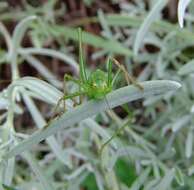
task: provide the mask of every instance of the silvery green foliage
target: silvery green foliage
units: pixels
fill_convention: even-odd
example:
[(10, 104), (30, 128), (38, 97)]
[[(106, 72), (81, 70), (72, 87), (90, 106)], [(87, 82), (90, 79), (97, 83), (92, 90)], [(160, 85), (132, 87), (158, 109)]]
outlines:
[(187, 7), (191, 1), (192, 0), (179, 0), (178, 5), (178, 19), (180, 27), (183, 28), (184, 22), (185, 12)]
[[(0, 94), (1, 106), (1, 110), (4, 110), (0, 121), (1, 125), (1, 180), (1, 187), (3, 183), (4, 184), (9, 186), (12, 182), (14, 174), (15, 166), (15, 160), (16, 159), (12, 158), (6, 161), (2, 157), (9, 148), (15, 144), (15, 145), (22, 139), (27, 137), (27, 135), (15, 132), (14, 125), (14, 120), (15, 114), (22, 115), (22, 109), (17, 102), (20, 102), (22, 97), (25, 104), (32, 116), (35, 122), (37, 127), (40, 128), (47, 124), (46, 122), (38, 109), (34, 103), (31, 97), (38, 99), (43, 100), (48, 103), (55, 105), (57, 101), (62, 95), (59, 91), (50, 85), (46, 85), (45, 82), (41, 89), (36, 86), (34, 87), (34, 91), (30, 91), (26, 89), (21, 86), (17, 88), (8, 88), (3, 90)], [(33, 16), (27, 18), (23, 20), (17, 25), (12, 37), (11, 37), (2, 23), (1, 24), (1, 31), (5, 38), (8, 47), (8, 51), (5, 55), (6, 59), (4, 60), (11, 64), (11, 66), (13, 77), (13, 82), (10, 86), (19, 78), (18, 63), (18, 57), (29, 56), (29, 61), (32, 65), (36, 61), (40, 65), (36, 65), (37, 70), (42, 71), (43, 76), (51, 76), (50, 72), (46, 70), (42, 63), (38, 62), (38, 60), (33, 59), (31, 53), (20, 53), (20, 41), (21, 41), (25, 31), (32, 20), (37, 18)], [(40, 167), (37, 161), (29, 153), (25, 153), (21, 155), (29, 164), (29, 165), (39, 181), (37, 186), (36, 184), (30, 185), (30, 188), (47, 189), (57, 189), (53, 186), (53, 182), (49, 181)], [(72, 167), (69, 158), (70, 155), (68, 151), (64, 152), (60, 144), (56, 141), (55, 137), (49, 137), (47, 141), (56, 156), (62, 163), (70, 168)], [(68, 59), (72, 64), (73, 62), (76, 69), (77, 66), (73, 59), (66, 57), (62, 53), (52, 50), (45, 51), (45, 49), (41, 49), (38, 53), (43, 52), (43, 54), (55, 56), (59, 58), (63, 59), (68, 62)], [(38, 92), (47, 92), (47, 99)], [(81, 154), (77, 153), (76, 152), (76, 153), (80, 158)], [(48, 97), (49, 91), (50, 93)]]
[[(4, 183), (12, 187), (12, 180), (5, 177), (20, 175), (20, 171), (15, 175), (15, 168), (21, 167), (15, 160), (13, 155), (20, 153), (25, 146), (28, 151), (21, 154), (17, 159), (24, 160), (28, 163), (29, 169), (24, 171), (24, 176), (29, 176), (30, 171), (34, 173), (36, 178), (31, 175), (29, 180), (18, 184), (18, 189), (68, 189), (77, 190), (89, 174), (93, 174), (99, 189), (127, 190), (131, 189), (160, 190), (168, 189), (173, 190), (180, 188), (192, 189), (194, 185), (192, 177), (194, 173), (193, 158), (193, 114), (194, 110), (193, 61), (186, 49), (194, 45), (193, 40), (192, 15), (188, 15), (187, 23), (190, 28), (181, 30), (174, 25), (162, 20), (161, 13), (163, 6), (157, 7), (157, 0), (147, 1), (149, 10), (147, 10), (143, 0), (135, 0), (134, 4), (125, 1), (119, 2), (121, 14), (107, 16), (102, 10), (98, 10), (98, 18), (102, 28), (101, 34), (108, 43), (98, 40), (93, 43), (95, 47), (105, 47), (92, 55), (92, 59), (101, 59), (104, 55), (111, 54), (115, 41), (119, 41), (120, 45), (115, 47), (126, 47), (120, 51), (125, 55), (125, 63), (129, 72), (133, 73), (134, 68), (139, 71), (138, 81), (165, 79), (181, 82), (182, 88), (178, 90), (147, 97), (143, 101), (143, 107), (137, 107), (133, 109), (134, 119), (124, 130), (120, 137), (114, 139), (105, 147), (101, 158), (93, 148), (98, 148), (111, 137), (118, 128), (123, 126), (128, 118), (121, 118), (112, 111), (93, 116), (65, 129), (65, 125), (60, 124), (60, 133), (56, 123), (62, 123), (67, 116), (65, 114), (58, 120), (51, 124), (51, 129), (40, 130), (46, 123), (44, 114), (39, 111), (37, 100), (54, 107), (62, 94), (56, 87), (62, 87), (61, 81), (54, 81), (50, 79), (55, 77), (52, 72), (47, 69), (35, 55), (40, 52), (44, 56), (56, 57), (70, 64), (76, 73), (76, 66), (68, 61), (68, 57), (75, 62), (77, 55), (69, 56), (68, 48), (64, 50), (63, 37), (75, 39), (74, 30), (60, 26), (53, 22), (46, 22), (44, 32), (42, 30), (42, 23), (50, 19), (42, 17), (44, 21), (39, 22), (33, 17), (27, 17), (27, 22), (32, 28), (29, 33), (35, 47), (27, 48), (18, 47), (17, 58), (23, 58), (38, 71), (48, 82), (32, 78), (19, 78), (1, 93), (0, 108), (6, 110), (0, 117), (3, 141), (1, 145), (1, 158), (13, 158), (7, 162), (2, 162), (0, 173)], [(118, 179), (114, 170), (116, 163), (120, 159), (126, 159), (131, 168), (135, 167), (136, 177), (130, 187)], [(28, 125), (24, 133), (14, 132), (14, 126), (13, 117), (22, 117), (23, 108), (27, 109), (31, 115), (37, 129), (35, 134), (28, 136)], [(133, 47), (138, 33), (144, 34), (138, 56), (131, 55), (130, 59), (128, 53)], [(60, 51), (47, 50), (42, 46), (48, 37), (57, 40), (61, 47)], [(12, 46), (12, 37), (7, 33), (5, 27), (0, 27), (9, 48)], [(151, 45), (157, 48), (157, 52), (149, 52), (143, 45)], [(35, 144), (44, 136), (46, 143), (31, 147), (30, 143)], [(43, 149), (48, 152), (45, 157), (37, 158), (36, 155)], [(160, 17), (154, 18), (150, 16), (156, 6)], [(75, 113), (70, 100), (67, 104), (68, 113)], [(11, 60), (8, 53), (3, 52), (3, 60)], [(182, 16), (189, 1), (183, 1)], [(69, 83), (68, 88), (69, 92), (77, 87)], [(56, 181), (55, 174), (61, 177), (62, 181)], [(92, 41), (88, 34), (84, 42)], [(16, 14), (14, 18), (21, 19), (21, 14)], [(56, 136), (49, 136), (52, 132), (56, 132)], [(28, 16), (28, 10), (21, 13)], [(18, 102), (24, 101), (24, 107)], [(64, 52), (67, 57), (62, 57)], [(1, 16), (5, 19), (7, 15)], [(83, 103), (83, 107), (88, 105)]]
[(140, 48), (141, 44), (144, 39), (145, 36), (149, 30), (150, 27), (153, 22), (159, 18), (160, 18), (161, 11), (165, 6), (167, 4), (167, 0), (161, 0), (157, 1), (157, 2), (149, 13), (147, 17), (145, 19), (142, 25), (141, 24), (141, 28), (138, 31), (134, 44), (134, 54), (137, 56), (139, 48)]

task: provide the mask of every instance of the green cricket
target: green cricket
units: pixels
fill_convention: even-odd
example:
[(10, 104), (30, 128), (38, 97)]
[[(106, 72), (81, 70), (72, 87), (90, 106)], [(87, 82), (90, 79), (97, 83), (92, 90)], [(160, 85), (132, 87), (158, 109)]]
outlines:
[[(56, 108), (60, 105), (61, 101), (64, 101), (64, 107), (65, 105), (65, 101), (69, 99), (71, 99), (74, 103), (74, 105), (81, 104), (82, 100), (82, 96), (85, 96), (89, 98), (87, 99), (100, 100), (106, 98), (106, 95), (112, 91), (116, 80), (120, 72), (122, 72), (128, 85), (131, 83), (141, 90), (143, 90), (143, 87), (132, 78), (129, 74), (123, 65), (120, 64), (116, 59), (109, 57), (106, 62), (107, 66), (107, 72), (101, 71), (103, 70), (98, 69), (90, 73), (89, 77), (86, 72), (86, 65), (83, 57), (82, 46), (82, 32), (81, 28), (78, 28), (79, 50), (79, 78), (75, 78), (67, 74), (64, 75), (64, 84), (68, 81), (72, 81), (78, 85), (79, 89), (78, 91), (71, 94), (66, 94), (66, 90), (65, 89), (64, 95), (58, 102)], [(118, 129), (118, 130), (115, 135), (102, 145), (102, 149), (116, 136), (117, 136), (121, 129)], [(118, 68), (118, 70), (114, 76), (112, 70), (112, 69), (114, 63)], [(79, 96), (79, 103), (78, 103), (73, 99), (78, 96)], [(64, 110), (65, 112), (65, 107)]]
[[(86, 72), (86, 66), (85, 62), (83, 58), (82, 45), (82, 32), (81, 28), (78, 28), (79, 49), (79, 78), (75, 78), (67, 74), (64, 75), (64, 83), (67, 81), (71, 81), (75, 83), (79, 86), (79, 91), (75, 92), (71, 94), (67, 94), (65, 93), (63, 97), (59, 100), (58, 105), (62, 101), (69, 99), (73, 100), (75, 102), (73, 98), (77, 97), (78, 95), (80, 98), (80, 103), (81, 101), (81, 96), (87, 96), (89, 99), (100, 100), (106, 97), (106, 95), (112, 91), (114, 86), (114, 84), (120, 72), (122, 71), (124, 75), (128, 85), (131, 83), (138, 87), (141, 91), (144, 88), (134, 80), (128, 73), (124, 66), (119, 63), (116, 59), (108, 57), (107, 62), (107, 72), (101, 71), (103, 70), (98, 69), (94, 71), (88, 76)], [(119, 68), (115, 76), (113, 76), (112, 69), (112, 65), (114, 64)]]

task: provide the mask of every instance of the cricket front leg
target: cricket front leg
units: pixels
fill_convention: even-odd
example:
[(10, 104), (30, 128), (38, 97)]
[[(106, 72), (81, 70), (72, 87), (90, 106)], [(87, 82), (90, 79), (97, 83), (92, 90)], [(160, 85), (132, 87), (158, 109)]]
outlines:
[(65, 101), (69, 99), (73, 100), (73, 98), (80, 95), (80, 92), (76, 92), (68, 95), (65, 95), (59, 99), (54, 109), (54, 113), (56, 113), (57, 109), (59, 108), (62, 101), (64, 102), (64, 110), (57, 114), (55, 117), (53, 114), (47, 123), (47, 126), (46, 124), (45, 128), (48, 127), (51, 122), (59, 117), (64, 113), (65, 113), (66, 109), (66, 103)]
[[(74, 78), (71, 76), (67, 74), (64, 75), (63, 89), (63, 93), (64, 95), (58, 100), (53, 112), (54, 113), (57, 113), (59, 108), (62, 103), (63, 103), (63, 109), (62, 114), (65, 110), (66, 112), (66, 107), (65, 100), (68, 99), (69, 95), (68, 96), (66, 83), (67, 81), (71, 81), (73, 82), (79, 86), (80, 86), (80, 81), (78, 79)], [(74, 103), (75, 106), (77, 103), (73, 98), (71, 98), (72, 100)], [(54, 116), (52, 116), (53, 119)], [(55, 114), (51, 114), (53, 115)], [(71, 97), (71, 94), (70, 96)]]
[[(71, 99), (73, 101), (74, 105), (74, 106), (78, 105), (76, 101), (74, 99), (75, 97), (80, 96), (86, 94), (84, 92), (80, 91), (67, 95), (64, 95), (63, 99), (64, 103), (64, 105), (66, 105), (65, 101), (69, 99)], [(64, 111), (66, 111), (66, 107), (65, 106)]]
[[(78, 85), (79, 87), (79, 92), (81, 92), (81, 90), (82, 82), (77, 78), (75, 78), (67, 74), (65, 75), (64, 76), (64, 84), (65, 84), (66, 81), (71, 81)], [(82, 103), (83, 99), (82, 95), (80, 95), (79, 98), (79, 103), (78, 103), (72, 98), (73, 103), (74, 101), (74, 106), (78, 105)], [(66, 91), (67, 93), (66, 86), (64, 85), (64, 90), (64, 92), (65, 90), (64, 95)]]

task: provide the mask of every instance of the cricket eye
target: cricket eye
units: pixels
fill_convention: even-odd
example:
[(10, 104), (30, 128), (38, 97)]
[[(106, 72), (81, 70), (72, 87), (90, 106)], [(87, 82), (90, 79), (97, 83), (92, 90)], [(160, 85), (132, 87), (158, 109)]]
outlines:
[(96, 83), (93, 83), (93, 87), (97, 87)]

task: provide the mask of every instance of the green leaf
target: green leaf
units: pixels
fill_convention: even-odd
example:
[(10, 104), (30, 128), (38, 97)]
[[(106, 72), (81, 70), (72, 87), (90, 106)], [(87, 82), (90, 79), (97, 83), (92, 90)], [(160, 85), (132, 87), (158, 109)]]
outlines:
[(168, 189), (170, 186), (175, 176), (175, 170), (174, 168), (170, 170), (165, 173), (165, 175), (161, 180), (159, 184), (155, 187), (154, 186), (154, 190), (161, 190)]
[(133, 165), (131, 164), (130, 166), (125, 160), (119, 159), (118, 159), (115, 165), (115, 168), (116, 174), (120, 180), (121, 181), (127, 185), (129, 188), (133, 182), (134, 182), (136, 178), (135, 169)]
[(180, 69), (178, 72), (179, 75), (186, 75), (194, 72), (194, 59), (191, 60), (182, 67)]
[(153, 8), (149, 13), (147, 17), (146, 17), (139, 30), (136, 37), (134, 45), (134, 54), (137, 55), (141, 44), (151, 25), (158, 17), (158, 16), (160, 13), (160, 12), (164, 7), (167, 3), (167, 0), (158, 0), (154, 7)]
[(141, 173), (139, 176), (132, 185), (130, 189), (131, 190), (139, 190), (144, 183), (147, 179), (150, 173), (151, 169), (152, 168), (147, 167), (149, 168), (146, 169), (142, 172)]
[(77, 73), (79, 69), (79, 66), (77, 62), (72, 58), (70, 56), (66, 55), (63, 53), (52, 49), (44, 48), (20, 48), (19, 51), (19, 53), (23, 55), (24, 57), (28, 55), (36, 54), (40, 55), (49, 56), (60, 59), (74, 68)]
[(26, 159), (32, 170), (35, 174), (38, 180), (40, 181), (42, 189), (51, 190), (56, 190), (56, 187), (55, 189), (51, 181), (49, 181), (45, 175), (43, 170), (40, 166), (40, 165), (36, 159), (28, 152), (27, 152), (23, 154), (23, 157)]
[(185, 15), (186, 9), (188, 5), (191, 1), (192, 0), (179, 0), (178, 7), (178, 19), (180, 27), (183, 28), (184, 17)]
[(179, 167), (176, 167), (175, 170), (175, 178), (177, 182), (180, 186), (184, 186), (185, 182), (184, 181), (184, 177), (183, 173)]
[(81, 186), (82, 187), (85, 189), (91, 190), (89, 189), (94, 190), (98, 190), (98, 189), (95, 178), (94, 174), (90, 173), (85, 179), (82, 183)]
[[(112, 53), (122, 54), (123, 55), (132, 56), (132, 52), (128, 48), (123, 46), (122, 44), (118, 42), (113, 39), (112, 40), (103, 38), (85, 31), (83, 31), (82, 34), (82, 42), (93, 46), (98, 48), (102, 48)], [(62, 37), (66, 39), (70, 39), (76, 41), (78, 41), (77, 28), (68, 27), (56, 25), (47, 25), (44, 23), (43, 22), (44, 27), (43, 27), (43, 31), (49, 32), (54, 36), (57, 38), (58, 38)], [(36, 25), (34, 27), (37, 31), (37, 28), (41, 28)], [(40, 31), (41, 33), (42, 31), (42, 30)]]
[[(170, 33), (171, 32), (176, 32), (176, 35), (184, 39), (192, 40), (194, 38), (194, 34), (188, 30), (186, 29), (180, 29), (180, 27), (178, 25), (169, 23), (169, 22), (163, 21), (161, 20), (153, 22), (150, 28), (151, 31), (160, 32)], [(139, 18), (141, 17), (127, 15), (113, 14), (107, 14), (105, 18), (106, 18), (107, 23), (111, 26), (127, 27), (138, 28), (140, 27), (144, 20), (144, 18)], [(92, 17), (87, 20), (83, 20), (83, 24), (88, 23), (95, 22), (93, 23), (99, 22), (99, 19), (96, 17)], [(82, 24), (82, 23), (80, 20), (80, 24)]]
[[(164, 33), (176, 32), (176, 35), (182, 38), (187, 40), (191, 40), (194, 38), (194, 34), (188, 30), (186, 29), (180, 29), (176, 24), (172, 24), (168, 22), (160, 20), (155, 22), (151, 25), (150, 30), (156, 32), (166, 32)], [(143, 20), (142, 18), (132, 16), (115, 14), (110, 14), (105, 18), (107, 18), (107, 22), (110, 24), (108, 25), (115, 26), (130, 27), (137, 28), (142, 24)]]
[[(140, 99), (140, 98), (149, 97), (149, 96), (163, 94), (170, 91), (176, 90), (182, 86), (178, 82), (166, 80), (159, 80), (157, 81), (148, 81), (140, 83), (144, 90), (140, 90), (140, 89), (132, 85), (127, 86), (116, 90), (112, 92), (107, 95), (106, 100), (104, 99), (99, 101), (93, 100), (87, 102), (70, 110), (66, 112), (58, 118), (50, 122), (49, 125), (33, 134), (33, 135), (16, 146), (9, 151), (5, 156), (6, 159), (10, 157), (14, 156), (30, 148), (34, 145), (57, 132), (62, 129), (73, 125), (79, 122), (96, 114), (111, 108), (124, 104), (124, 103)], [(19, 80), (14, 83), (17, 87), (17, 82), (19, 83)], [(108, 102), (109, 105), (107, 105), (107, 100)], [(25, 78), (22, 79), (25, 80)]]
[(20, 190), (13, 187), (5, 185), (3, 185), (4, 190)]

